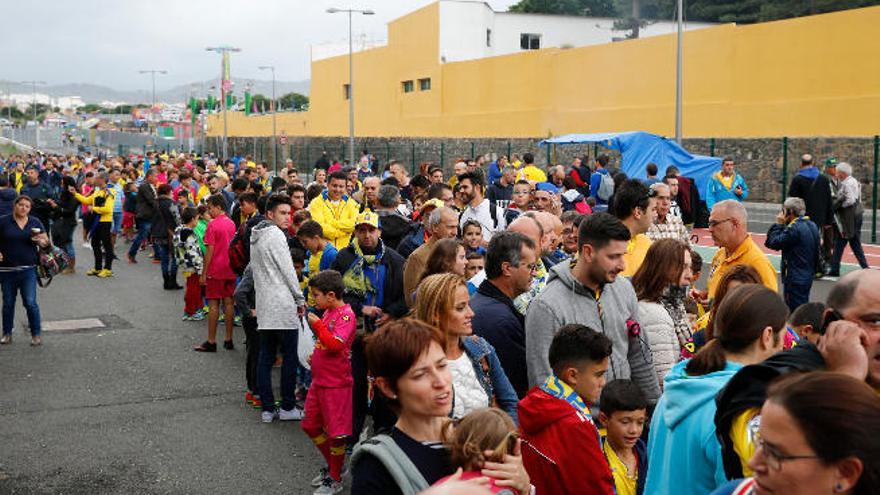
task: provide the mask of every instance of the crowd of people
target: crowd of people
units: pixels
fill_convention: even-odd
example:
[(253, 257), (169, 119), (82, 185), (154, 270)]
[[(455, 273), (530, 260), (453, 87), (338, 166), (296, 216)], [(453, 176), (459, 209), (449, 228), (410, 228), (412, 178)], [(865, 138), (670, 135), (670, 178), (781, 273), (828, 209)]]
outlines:
[[(95, 264), (85, 275), (112, 281), (118, 243), (128, 243), (125, 262), (135, 264), (142, 252), (160, 267), (165, 291), (183, 290), (181, 320), (206, 323), (206, 339), (193, 351), (216, 354), (219, 325), (223, 322), (222, 348), (234, 351), (234, 326), (242, 326), (246, 337), (245, 400), (260, 411), (261, 422), (298, 421), (321, 458), (312, 483), (316, 494), (341, 493), (348, 472), (352, 494), (480, 493), (615, 494), (878, 493), (880, 478), (880, 271), (869, 269), (858, 239), (862, 218), (860, 186), (848, 164), (829, 160), (822, 174), (807, 154), (764, 244), (782, 252), (780, 292), (777, 270), (749, 232), (746, 182), (728, 158), (708, 182), (704, 201), (696, 184), (673, 166), (645, 165), (646, 179), (629, 178), (605, 155), (541, 169), (530, 154), (455, 160), (451, 170), (427, 162), (411, 170), (397, 160), (382, 164), (366, 151), (355, 165), (323, 155), (304, 178), (291, 159), (275, 174), (248, 156), (219, 160), (212, 155), (150, 153), (142, 157), (19, 155), (0, 158), (0, 278), (3, 295), (3, 344), (12, 344), (15, 301), (21, 293), (34, 346), (42, 344), (36, 290), (41, 253), (54, 244), (71, 259), (66, 273), (76, 275), (76, 229), (81, 225), (83, 248), (92, 250)], [(862, 267), (837, 280), (824, 303), (809, 302), (814, 278), (838, 274), (845, 244), (850, 244)], [(717, 251), (708, 264), (705, 289), (698, 288), (704, 261), (691, 242), (691, 229), (704, 216)], [(279, 401), (272, 383), (273, 367), (280, 367)]]

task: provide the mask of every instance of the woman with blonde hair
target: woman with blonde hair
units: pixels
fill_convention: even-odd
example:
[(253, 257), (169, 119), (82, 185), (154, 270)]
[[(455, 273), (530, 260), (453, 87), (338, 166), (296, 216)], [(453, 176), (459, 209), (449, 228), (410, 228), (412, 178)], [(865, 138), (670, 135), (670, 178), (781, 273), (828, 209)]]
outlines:
[(431, 275), (422, 280), (416, 292), (416, 305), (412, 315), (419, 320), (437, 327), (441, 332), (445, 341), (444, 350), (452, 372), (454, 395), (452, 417), (461, 418), (473, 410), (496, 405), (516, 420), (517, 396), (500, 363), (495, 349), (481, 337), (473, 335), (471, 323), (474, 314), (469, 305), (469, 295), (465, 278), (456, 274), (447, 273)]

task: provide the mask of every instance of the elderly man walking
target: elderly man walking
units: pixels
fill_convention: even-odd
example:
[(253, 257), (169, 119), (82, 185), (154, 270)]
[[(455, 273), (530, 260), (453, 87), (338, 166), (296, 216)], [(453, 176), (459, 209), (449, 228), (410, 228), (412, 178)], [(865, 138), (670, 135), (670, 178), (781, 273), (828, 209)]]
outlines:
[(833, 206), (840, 235), (835, 241), (835, 245), (830, 276), (840, 276), (840, 266), (843, 252), (848, 242), (862, 269), (869, 267), (862, 247), (860, 238), (863, 219), (863, 208), (861, 202), (861, 185), (858, 180), (852, 177), (852, 166), (844, 161), (837, 165), (837, 176), (839, 183), (837, 193)]
[(819, 249), (820, 237), (818, 228), (805, 213), (806, 207), (803, 198), (791, 197), (784, 201), (782, 212), (777, 216), (775, 224), (770, 227), (764, 245), (771, 249), (782, 251), (782, 263), (781, 268), (785, 301), (791, 311), (808, 301), (814, 277), (819, 261)]

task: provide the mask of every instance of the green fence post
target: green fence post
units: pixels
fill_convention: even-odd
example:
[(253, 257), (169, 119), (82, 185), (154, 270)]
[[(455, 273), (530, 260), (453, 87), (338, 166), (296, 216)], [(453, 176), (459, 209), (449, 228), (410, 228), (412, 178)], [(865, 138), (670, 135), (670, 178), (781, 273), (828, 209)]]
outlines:
[(713, 157), (715, 156), (716, 141), (714, 137), (710, 139), (710, 156)]
[(788, 150), (788, 138), (784, 136), (783, 141), (783, 162), (782, 169), (781, 194), (781, 198), (780, 203), (784, 202), (786, 196), (787, 174)]
[(440, 159), (438, 164), (441, 169), (443, 169), (445, 161), (445, 142), (441, 140), (440, 147)]
[(341, 151), (339, 159), (340, 162), (344, 163), (346, 156), (347, 156), (346, 149), (345, 141), (343, 141), (341, 145)]
[(596, 160), (598, 157), (598, 143), (593, 143), (593, 160)]
[[(391, 157), (390, 148), (390, 143), (387, 139), (385, 143), (386, 145), (386, 154), (384, 162), (386, 162), (390, 161)], [(380, 165), (380, 169), (381, 171), (381, 167)]]
[(549, 166), (551, 162), (551, 152), (550, 145), (545, 145), (546, 155), (546, 165)]
[(471, 148), (470, 157), (471, 159), (475, 159), (476, 158), (475, 151), (475, 143), (473, 142), (471, 142)]
[(511, 157), (512, 153), (512, 145), (510, 140), (508, 140), (507, 143), (507, 155), (508, 161), (512, 161)]
[(880, 136), (876, 135), (874, 136), (873, 157), (873, 178), (872, 201), (872, 219), (871, 240), (872, 244), (877, 242), (877, 214), (878, 202), (878, 160), (880, 160)]
[(311, 164), (310, 142), (306, 142), (306, 162), (305, 167), (306, 165), (306, 171), (310, 170)]
[(414, 140), (411, 144), (411, 158), (412, 156), (411, 165), (410, 176), (411, 176), (415, 175), (414, 171), (416, 166), (416, 148)]

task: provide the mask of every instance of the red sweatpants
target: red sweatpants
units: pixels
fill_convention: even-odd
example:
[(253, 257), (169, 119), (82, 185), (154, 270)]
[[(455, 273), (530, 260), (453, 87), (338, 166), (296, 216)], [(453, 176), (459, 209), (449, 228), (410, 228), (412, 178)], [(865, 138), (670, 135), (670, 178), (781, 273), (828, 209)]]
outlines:
[(185, 305), (184, 312), (188, 315), (193, 315), (197, 311), (203, 307), (202, 293), (198, 273), (192, 273), (187, 276), (184, 297)]

